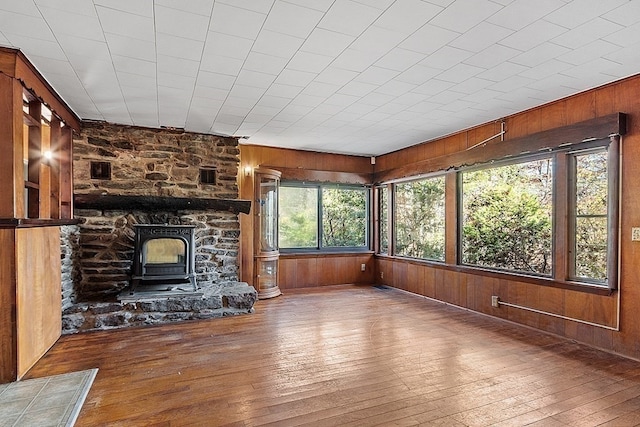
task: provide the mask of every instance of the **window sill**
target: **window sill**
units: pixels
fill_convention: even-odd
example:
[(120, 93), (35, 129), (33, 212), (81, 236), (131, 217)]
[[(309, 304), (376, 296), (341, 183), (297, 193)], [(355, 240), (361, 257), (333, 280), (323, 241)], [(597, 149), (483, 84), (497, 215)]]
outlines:
[(373, 251), (366, 249), (362, 250), (350, 250), (338, 251), (324, 250), (302, 251), (294, 251), (280, 252), (280, 258), (310, 258), (326, 256), (337, 257), (343, 256), (346, 257), (350, 256), (369, 255), (376, 255)]

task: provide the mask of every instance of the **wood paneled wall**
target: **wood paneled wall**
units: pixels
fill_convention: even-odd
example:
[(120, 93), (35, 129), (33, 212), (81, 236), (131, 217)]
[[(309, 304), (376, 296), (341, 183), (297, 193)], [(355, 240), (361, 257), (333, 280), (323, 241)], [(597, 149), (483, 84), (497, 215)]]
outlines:
[[(369, 157), (351, 156), (248, 145), (240, 145), (241, 162), (238, 182), (240, 193), (240, 198), (253, 200), (253, 168), (260, 167), (283, 171), (282, 179), (305, 180), (318, 182), (371, 183), (373, 168)], [(300, 255), (289, 254), (280, 256), (279, 269), (279, 287), (284, 290), (299, 287), (318, 286), (349, 283), (371, 283), (374, 278), (373, 253), (356, 254), (317, 255), (304, 254)], [(241, 280), (253, 284), (253, 207), (250, 215), (240, 215), (241, 237), (240, 252)], [(361, 272), (362, 263), (366, 264), (365, 273)]]
[[(281, 290), (296, 288), (314, 287), (343, 284), (370, 284), (374, 282), (374, 270), (375, 264), (373, 254), (359, 254), (289, 255), (281, 255), (279, 262), (280, 271), (279, 276)], [(365, 267), (365, 271), (360, 270), (363, 263)]]
[[(621, 187), (620, 280), (620, 290), (609, 295), (547, 286), (541, 284), (519, 281), (515, 276), (501, 275), (483, 275), (436, 264), (382, 256), (376, 259), (377, 281), (451, 304), (499, 317), (583, 342), (604, 349), (640, 359), (640, 326), (636, 313), (640, 305), (640, 242), (631, 242), (631, 228), (640, 226), (640, 149), (640, 76), (636, 76), (504, 118), (506, 134), (503, 142), (498, 137), (486, 144), (507, 144), (511, 140), (544, 131), (619, 112), (627, 114), (627, 133), (622, 138)], [(423, 162), (435, 157), (462, 151), (500, 132), (500, 121), (495, 121), (436, 140), (381, 156), (376, 159), (375, 174), (389, 179), (403, 177), (412, 164)], [(606, 326), (604, 328), (506, 306), (492, 307), (491, 296), (498, 296), (502, 301)], [(614, 330), (620, 315), (619, 330)]]
[(32, 228), (16, 229), (16, 251), (17, 291), (16, 297), (17, 307), (17, 368), (18, 378), (22, 377), (56, 341), (60, 337), (62, 308), (61, 303), (61, 270), (60, 247), (60, 232), (58, 227), (40, 227)]

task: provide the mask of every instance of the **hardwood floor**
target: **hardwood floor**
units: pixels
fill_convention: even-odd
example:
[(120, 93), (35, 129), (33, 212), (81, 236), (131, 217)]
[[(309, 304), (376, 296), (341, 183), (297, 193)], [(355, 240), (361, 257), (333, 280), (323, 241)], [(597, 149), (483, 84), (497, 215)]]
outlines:
[(289, 291), (279, 298), (257, 302), (255, 314), (161, 326), (64, 336), (28, 373), (27, 379), (97, 367), (99, 371), (76, 426), (161, 426), (194, 425), (200, 426), (309, 425), (317, 426), (424, 425), (463, 426), (594, 426), (598, 425), (627, 426), (640, 425), (640, 363), (601, 352), (575, 343), (395, 290), (364, 286), (343, 286), (320, 289)]

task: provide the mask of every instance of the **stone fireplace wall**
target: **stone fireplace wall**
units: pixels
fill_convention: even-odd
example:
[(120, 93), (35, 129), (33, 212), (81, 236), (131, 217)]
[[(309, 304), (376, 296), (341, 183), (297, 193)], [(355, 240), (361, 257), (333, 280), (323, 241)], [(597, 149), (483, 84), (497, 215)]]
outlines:
[[(69, 227), (62, 230), (61, 237), (63, 252), (63, 303), (67, 318), (63, 320), (63, 326), (70, 331), (118, 326), (115, 318), (122, 317), (135, 318), (144, 323), (153, 323), (154, 315), (122, 314), (122, 309), (140, 309), (135, 305), (107, 306), (116, 302), (116, 296), (129, 285), (132, 264), (135, 224), (183, 224), (196, 226), (196, 273), (198, 283), (213, 284), (222, 297), (225, 284), (236, 286), (238, 278), (239, 224), (238, 214), (225, 211), (202, 211), (152, 212), (141, 205), (133, 209), (75, 209), (75, 217), (81, 221), (77, 227)], [(76, 194), (127, 195), (221, 199), (237, 199), (239, 194), (236, 182), (239, 159), (237, 139), (169, 130), (144, 128), (91, 122), (84, 124), (81, 133), (74, 140), (74, 190)], [(99, 162), (103, 171), (107, 162), (111, 175), (109, 179), (92, 177), (92, 165)], [(201, 183), (201, 169), (215, 172), (215, 183)], [(203, 318), (201, 314), (174, 314), (170, 318)], [(108, 305), (96, 308), (95, 304), (100, 302)], [(96, 317), (87, 324), (86, 317)], [(224, 305), (221, 297), (218, 305)], [(109, 315), (97, 319), (100, 314)]]

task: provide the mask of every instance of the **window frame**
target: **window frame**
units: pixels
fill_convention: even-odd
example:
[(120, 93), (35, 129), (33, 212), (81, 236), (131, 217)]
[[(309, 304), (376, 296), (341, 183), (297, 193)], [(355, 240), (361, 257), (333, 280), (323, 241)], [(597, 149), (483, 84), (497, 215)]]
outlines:
[[(616, 290), (618, 286), (618, 241), (619, 205), (620, 201), (619, 188), (620, 160), (619, 156), (621, 143), (619, 135), (606, 138), (592, 139), (578, 143), (562, 145), (555, 148), (550, 148), (539, 154), (526, 154), (511, 156), (507, 159), (490, 161), (477, 165), (457, 168), (456, 196), (457, 200), (457, 227), (456, 244), (457, 266), (478, 270), (494, 271), (514, 276), (535, 277), (561, 283), (566, 283), (580, 287)], [(461, 179), (464, 172), (523, 162), (548, 157), (553, 158), (552, 255), (551, 274), (547, 276), (482, 266), (462, 264), (462, 190)], [(572, 203), (571, 181), (575, 181), (575, 171), (568, 166), (570, 157), (605, 148), (608, 152), (607, 166), (608, 180), (608, 207), (607, 280), (599, 281), (581, 277), (575, 277), (571, 251), (571, 244), (574, 239), (571, 215)], [(565, 186), (566, 198), (559, 197), (558, 193), (560, 183)], [(563, 211), (566, 215), (565, 225), (561, 227)], [(563, 173), (558, 166), (561, 162), (565, 165)], [(558, 248), (566, 248), (561, 254)]]
[[(456, 244), (456, 254), (457, 264), (464, 267), (502, 272), (506, 274), (531, 276), (546, 279), (551, 279), (555, 277), (556, 267), (555, 257), (556, 251), (557, 203), (556, 195), (557, 191), (557, 182), (556, 171), (557, 159), (555, 153), (548, 153), (539, 154), (516, 156), (506, 159), (458, 169), (456, 175), (456, 196), (457, 202), (456, 223), (457, 227)], [(463, 174), (467, 172), (472, 172), (531, 162), (546, 159), (552, 160), (551, 170), (553, 178), (551, 192), (552, 190), (551, 200), (551, 246), (550, 250), (551, 260), (550, 272), (548, 274), (522, 271), (503, 268), (463, 263), (463, 231), (464, 223), (463, 219), (464, 213), (463, 190)]]
[[(290, 247), (284, 248), (279, 245), (279, 251), (284, 254), (307, 253), (333, 253), (356, 252), (367, 252), (371, 251), (371, 216), (372, 208), (371, 197), (372, 187), (369, 185), (349, 184), (335, 183), (322, 183), (291, 180), (285, 180), (280, 182), (280, 187), (308, 188), (312, 188), (316, 189), (317, 195), (317, 203), (316, 210), (318, 220), (316, 224), (317, 236), (318, 238), (316, 247)], [(365, 244), (362, 246), (323, 246), (323, 200), (322, 196), (324, 188), (329, 189), (336, 189), (334, 188), (362, 191), (365, 196)], [(278, 214), (280, 219), (281, 209)]]

